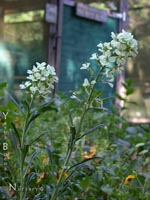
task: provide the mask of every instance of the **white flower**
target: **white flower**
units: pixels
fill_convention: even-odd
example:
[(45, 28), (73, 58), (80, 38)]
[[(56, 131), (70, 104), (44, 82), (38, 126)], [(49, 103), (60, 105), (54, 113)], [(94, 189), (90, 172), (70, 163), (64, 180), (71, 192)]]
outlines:
[(116, 56), (113, 56), (111, 52), (112, 51), (106, 51), (105, 53), (100, 56), (99, 55), (99, 60), (101, 64), (101, 65), (106, 66), (112, 66), (112, 63), (116, 61)]
[(114, 85), (114, 84), (110, 82), (108, 82), (108, 84), (112, 89)]
[(96, 81), (94, 79), (92, 82), (91, 80), (91, 85), (97, 84), (96, 83)]
[(126, 59), (125, 58), (120, 56), (121, 57), (118, 56), (116, 60), (116, 64), (119, 66), (121, 66), (125, 64), (126, 63)]
[(32, 73), (37, 72), (39, 71), (37, 67), (35, 66), (33, 66)]
[(109, 64), (108, 63), (107, 56), (103, 55), (102, 55), (100, 56), (99, 57), (99, 58), (101, 65), (105, 66)]
[(32, 71), (31, 70), (27, 70), (28, 75), (29, 74), (32, 74)]
[(93, 53), (90, 58), (92, 60), (98, 60), (98, 58), (97, 53)]
[(54, 88), (54, 82), (58, 82), (58, 76), (57, 78), (56, 73), (54, 67), (53, 67), (49, 65), (46, 66), (46, 63), (38, 63), (37, 61), (37, 67), (35, 66), (34, 65), (32, 70), (28, 70), (27, 73), (30, 75), (26, 78), (30, 80), (31, 81), (26, 81), (25, 83), (20, 85), (20, 89), (24, 89), (28, 90), (31, 94), (32, 97), (35, 93), (36, 94), (40, 96), (46, 97), (47, 95), (51, 93), (51, 92)]
[(36, 81), (37, 79), (32, 75), (30, 75), (26, 78), (32, 81)]
[(74, 95), (73, 95), (69, 98), (74, 99), (78, 98)]
[(26, 86), (24, 87), (28, 87), (32, 84), (31, 83), (30, 81), (26, 81), (24, 85)]
[(104, 52), (112, 49), (112, 47), (110, 43), (108, 42), (104, 42), (106, 43), (101, 43), (96, 46), (100, 47), (98, 50), (104, 53)]
[(81, 65), (83, 66), (79, 69), (88, 69), (90, 65), (90, 63), (86, 63)]
[(56, 75), (56, 73), (54, 67), (53, 67), (49, 65), (47, 65), (47, 71), (45, 71), (45, 73), (48, 72), (47, 73), (52, 75)]
[(44, 62), (40, 63), (36, 62), (37, 66), (37, 69), (42, 70), (46, 69), (45, 68), (46, 63)]
[(84, 79), (83, 87), (87, 87), (91, 85), (90, 84), (87, 78)]
[(38, 72), (34, 74), (35, 79), (41, 79), (41, 74)]
[(31, 85), (30, 90), (33, 95), (38, 89), (37, 87), (33, 86), (32, 87)]
[(19, 85), (20, 89), (26, 89), (26, 86), (23, 84), (21, 84)]

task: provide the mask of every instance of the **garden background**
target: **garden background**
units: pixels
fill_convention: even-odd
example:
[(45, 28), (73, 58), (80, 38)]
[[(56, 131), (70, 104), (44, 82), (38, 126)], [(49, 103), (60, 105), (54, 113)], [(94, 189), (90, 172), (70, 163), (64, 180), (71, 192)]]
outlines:
[[(150, 94), (149, 49), (149, 24), (150, 6), (147, 1), (124, 0), (112, 1), (45, 1), (12, 0), (8, 1), (2, 0), (0, 4), (0, 86), (1, 92), (0, 103), (0, 142), (1, 146), (0, 159), (1, 176), (0, 181), (0, 199), (59, 199), (69, 200), (82, 199), (149, 199), (149, 166), (150, 102)], [(97, 44), (111, 41), (111, 32), (120, 33), (122, 29), (129, 30), (138, 42), (138, 56), (126, 61), (123, 71), (116, 73), (115, 78), (108, 82), (104, 83), (103, 72), (101, 82), (96, 85), (92, 80), (97, 81), (99, 77), (93, 72), (98, 73), (96, 62), (90, 60), (92, 53), (97, 52)], [(56, 73), (49, 67), (54, 78), (54, 90), (44, 101), (40, 98), (36, 99), (20, 90), (19, 85), (26, 80), (27, 72), (37, 62), (45, 62), (55, 67)], [(80, 70), (81, 67), (88, 68), (86, 63), (91, 62), (93, 71)], [(88, 72), (90, 77), (91, 83), (87, 82)], [(55, 77), (57, 73), (59, 80)]]

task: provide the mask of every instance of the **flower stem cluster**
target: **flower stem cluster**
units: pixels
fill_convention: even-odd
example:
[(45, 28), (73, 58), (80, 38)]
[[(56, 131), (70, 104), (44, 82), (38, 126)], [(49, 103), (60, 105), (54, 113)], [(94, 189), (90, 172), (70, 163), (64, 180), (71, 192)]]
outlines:
[[(105, 77), (107, 81), (105, 81), (109, 84), (114, 81), (114, 76), (115, 72), (120, 71), (122, 71), (124, 65), (128, 58), (132, 58), (136, 56), (138, 52), (137, 50), (138, 46), (137, 41), (134, 39), (132, 34), (123, 30), (121, 33), (117, 34), (116, 35), (113, 31), (111, 34), (112, 40), (109, 42), (101, 43), (97, 45), (99, 47), (100, 55), (97, 53), (93, 53), (90, 59), (92, 60), (96, 60), (100, 66), (104, 69), (103, 72), (103, 76), (105, 76)], [(89, 65), (89, 63), (81, 65), (83, 66), (80, 68), (83, 69), (89, 70), (90, 63)], [(90, 84), (88, 80), (89, 79), (85, 79), (83, 85), (84, 87), (88, 87)]]
[(125, 63), (128, 58), (131, 58), (136, 56), (137, 54), (137, 41), (134, 39), (132, 34), (123, 30), (121, 33), (117, 34), (116, 34), (113, 32), (111, 33), (112, 41), (107, 43), (102, 43), (98, 44), (99, 50), (101, 53), (102, 51), (102, 55), (98, 56), (99, 62), (100, 60), (101, 65), (106, 66), (107, 66), (111, 63), (112, 66), (112, 62), (113, 63), (119, 67), (122, 67)]
[(25, 84), (20, 84), (20, 89), (24, 89), (28, 91), (31, 95), (31, 96), (35, 95), (35, 94), (43, 97), (47, 97), (49, 93), (50, 95), (51, 93), (54, 88), (54, 82), (58, 82), (58, 78), (56, 75), (56, 73), (54, 67), (53, 67), (48, 64), (47, 66), (45, 62), (41, 63), (36, 62), (37, 66), (33, 66), (33, 69), (31, 70), (27, 70), (27, 73), (30, 75), (26, 78), (29, 80), (24, 83)]

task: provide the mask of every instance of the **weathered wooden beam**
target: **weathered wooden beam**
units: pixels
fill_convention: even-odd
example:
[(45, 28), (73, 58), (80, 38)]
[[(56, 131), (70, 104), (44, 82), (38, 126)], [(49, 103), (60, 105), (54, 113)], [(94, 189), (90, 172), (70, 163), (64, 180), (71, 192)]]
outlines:
[(81, 3), (77, 3), (76, 6), (76, 15), (80, 17), (82, 17), (93, 20), (100, 22), (107, 22), (108, 18), (108, 11), (104, 10), (97, 9), (93, 7), (91, 7), (85, 4)]
[(122, 17), (119, 21), (119, 32), (121, 32), (123, 28), (125, 31), (127, 29), (128, 21), (127, 13), (128, 11), (128, 0), (120, 0), (119, 5), (119, 13), (123, 14), (122, 15)]
[[(57, 6), (57, 23), (49, 23), (49, 34), (48, 55), (48, 63), (55, 67), (57, 75), (59, 75), (60, 58), (61, 54), (61, 36), (62, 26), (63, 4), (64, 6), (63, 1), (57, 0), (51, 0), (50, 3), (51, 4), (53, 4)], [(55, 93), (58, 89), (58, 87), (56, 83), (55, 88)]]
[(57, 33), (57, 37), (56, 52), (56, 71), (59, 76), (59, 69), (61, 57), (61, 46), (62, 32), (63, 16), (63, 5), (64, 7), (63, 1), (59, 1), (58, 4), (58, 12), (59, 10), (58, 16), (58, 20)]
[[(120, 0), (119, 5), (119, 12), (122, 16), (119, 20), (119, 30), (117, 31), (121, 32), (124, 28), (125, 31), (127, 28), (128, 22), (127, 18), (128, 6), (128, 0)], [(120, 95), (120, 96), (124, 96), (124, 92), (125, 92), (123, 87), (122, 84), (125, 80), (125, 67), (124, 65), (124, 69), (121, 74), (120, 72), (119, 74), (119, 71), (116, 76), (116, 93)], [(120, 113), (121, 110), (121, 107), (123, 107), (124, 102), (116, 98), (115, 101), (115, 105), (117, 109)]]
[(3, 7), (0, 7), (0, 40), (2, 40), (3, 36), (3, 32), (4, 18), (4, 11)]

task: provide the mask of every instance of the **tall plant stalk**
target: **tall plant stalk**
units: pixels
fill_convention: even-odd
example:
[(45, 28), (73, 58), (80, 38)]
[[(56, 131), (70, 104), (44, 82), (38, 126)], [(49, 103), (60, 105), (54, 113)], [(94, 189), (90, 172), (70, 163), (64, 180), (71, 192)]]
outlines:
[[(86, 104), (84, 105), (83, 112), (82, 112), (80, 120), (79, 125), (77, 132), (76, 131), (72, 121), (72, 118), (71, 120), (71, 124), (72, 126), (71, 131), (72, 129), (71, 134), (71, 138), (70, 145), (68, 145), (67, 155), (66, 156), (63, 167), (62, 172), (60, 175), (56, 185), (55, 189), (54, 189), (52, 194), (50, 200), (55, 200), (59, 194), (57, 193), (59, 193), (59, 189), (61, 184), (66, 170), (68, 166), (68, 164), (70, 160), (75, 143), (77, 136), (79, 136), (81, 131), (82, 125), (85, 115), (89, 108), (91, 102), (93, 91), (94, 93), (94, 89), (96, 85), (96, 84), (97, 83), (93, 84), (88, 97), (87, 100)], [(97, 82), (104, 68), (102, 66), (99, 71), (95, 79), (95, 82)]]
[(26, 136), (28, 127), (28, 123), (30, 118), (31, 112), (30, 114), (32, 106), (34, 99), (35, 96), (34, 95), (31, 99), (29, 106), (27, 109), (27, 113), (26, 113), (23, 127), (21, 140), (20, 153), (20, 178), (19, 195), (19, 200), (24, 200), (25, 198), (25, 193), (26, 195), (25, 189), (26, 191), (25, 184), (25, 180), (24, 167), (26, 156), (28, 152), (28, 148), (29, 147), (25, 146), (26, 141), (24, 140), (26, 140)]

